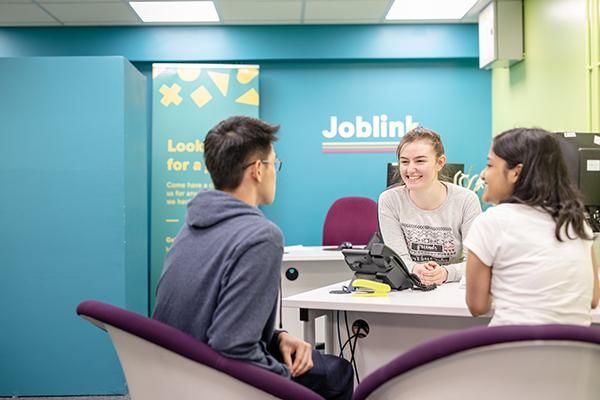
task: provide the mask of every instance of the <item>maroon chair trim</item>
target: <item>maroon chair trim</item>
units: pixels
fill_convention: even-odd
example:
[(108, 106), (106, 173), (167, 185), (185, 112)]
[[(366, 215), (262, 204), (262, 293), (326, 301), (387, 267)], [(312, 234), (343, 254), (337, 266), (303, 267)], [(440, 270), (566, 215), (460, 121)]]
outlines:
[(394, 378), (407, 372), (431, 362), (465, 351), (491, 345), (514, 342), (540, 340), (551, 340), (584, 342), (594, 344), (600, 344), (600, 330), (595, 328), (569, 325), (539, 325), (535, 326), (514, 326), (480, 327), (464, 330), (431, 340), (416, 347), (404, 353), (369, 375), (359, 384), (354, 393), (353, 400), (362, 400), (366, 398), (379, 387)]
[(89, 300), (80, 303), (77, 309), (77, 314), (90, 317), (110, 325), (146, 340), (191, 360), (223, 372), (239, 380), (282, 399), (299, 400), (323, 400), (320, 396), (309, 389), (286, 378), (246, 362), (225, 357), (204, 343), (177, 329), (161, 322), (99, 301)]

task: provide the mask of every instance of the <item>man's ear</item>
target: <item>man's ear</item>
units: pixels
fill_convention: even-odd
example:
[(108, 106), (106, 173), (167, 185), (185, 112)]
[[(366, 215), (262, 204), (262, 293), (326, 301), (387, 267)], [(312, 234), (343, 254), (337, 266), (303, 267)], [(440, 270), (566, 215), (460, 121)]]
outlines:
[(262, 162), (258, 159), (255, 163), (254, 162), (250, 168), (249, 166), (250, 172), (250, 176), (254, 179), (258, 181), (259, 183), (262, 182), (263, 175), (261, 166)]
[(512, 184), (516, 183), (521, 173), (523, 168), (523, 164), (519, 163), (513, 168), (509, 170), (509, 179)]

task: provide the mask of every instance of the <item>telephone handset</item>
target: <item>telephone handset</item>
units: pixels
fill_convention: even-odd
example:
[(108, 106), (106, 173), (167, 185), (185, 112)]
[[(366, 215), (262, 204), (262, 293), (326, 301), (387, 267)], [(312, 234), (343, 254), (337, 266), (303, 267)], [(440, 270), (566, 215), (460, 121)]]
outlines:
[(346, 263), (355, 273), (354, 279), (368, 279), (386, 283), (394, 290), (402, 290), (411, 288), (426, 291), (435, 289), (438, 286), (434, 284), (431, 285), (423, 284), (417, 275), (411, 273), (398, 255), (390, 248), (383, 243), (377, 232), (369, 242), (365, 249), (346, 249), (342, 250)]

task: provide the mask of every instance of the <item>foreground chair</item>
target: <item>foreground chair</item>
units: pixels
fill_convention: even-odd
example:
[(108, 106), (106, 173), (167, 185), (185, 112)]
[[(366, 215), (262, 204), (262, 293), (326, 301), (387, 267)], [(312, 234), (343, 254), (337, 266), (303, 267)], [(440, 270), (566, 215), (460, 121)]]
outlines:
[(365, 197), (343, 197), (336, 200), (329, 209), (326, 215), (323, 228), (323, 238), (322, 242), (323, 246), (339, 245), (344, 242), (349, 242), (355, 245), (366, 245), (378, 228), (377, 203), (372, 199)]
[(539, 326), (508, 326), (470, 329), (429, 341), (401, 355), (365, 378), (354, 392), (354, 400), (371, 399), (430, 399), (459, 400), (482, 399), (523, 400), (540, 399), (544, 400), (573, 399), (583, 400), (600, 398), (600, 380), (597, 375), (600, 364), (600, 329), (563, 325), (543, 325)]
[(114, 306), (95, 301), (83, 301), (77, 308), (77, 313), (98, 327), (109, 333), (119, 357), (127, 382), (131, 400), (200, 399), (274, 399), (317, 400), (322, 398), (310, 390), (292, 381), (248, 363), (224, 357), (203, 343), (177, 329), (152, 319)]

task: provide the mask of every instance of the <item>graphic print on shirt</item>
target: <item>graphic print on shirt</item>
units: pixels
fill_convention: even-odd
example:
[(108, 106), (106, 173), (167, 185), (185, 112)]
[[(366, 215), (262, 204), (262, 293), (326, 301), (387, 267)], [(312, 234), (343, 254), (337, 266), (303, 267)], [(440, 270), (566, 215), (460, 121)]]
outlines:
[(456, 243), (450, 227), (434, 227), (426, 225), (418, 225), (401, 223), (401, 227), (406, 241), (409, 254), (414, 262), (422, 263), (428, 261), (434, 261), (441, 265), (449, 265), (451, 259), (456, 256)]

